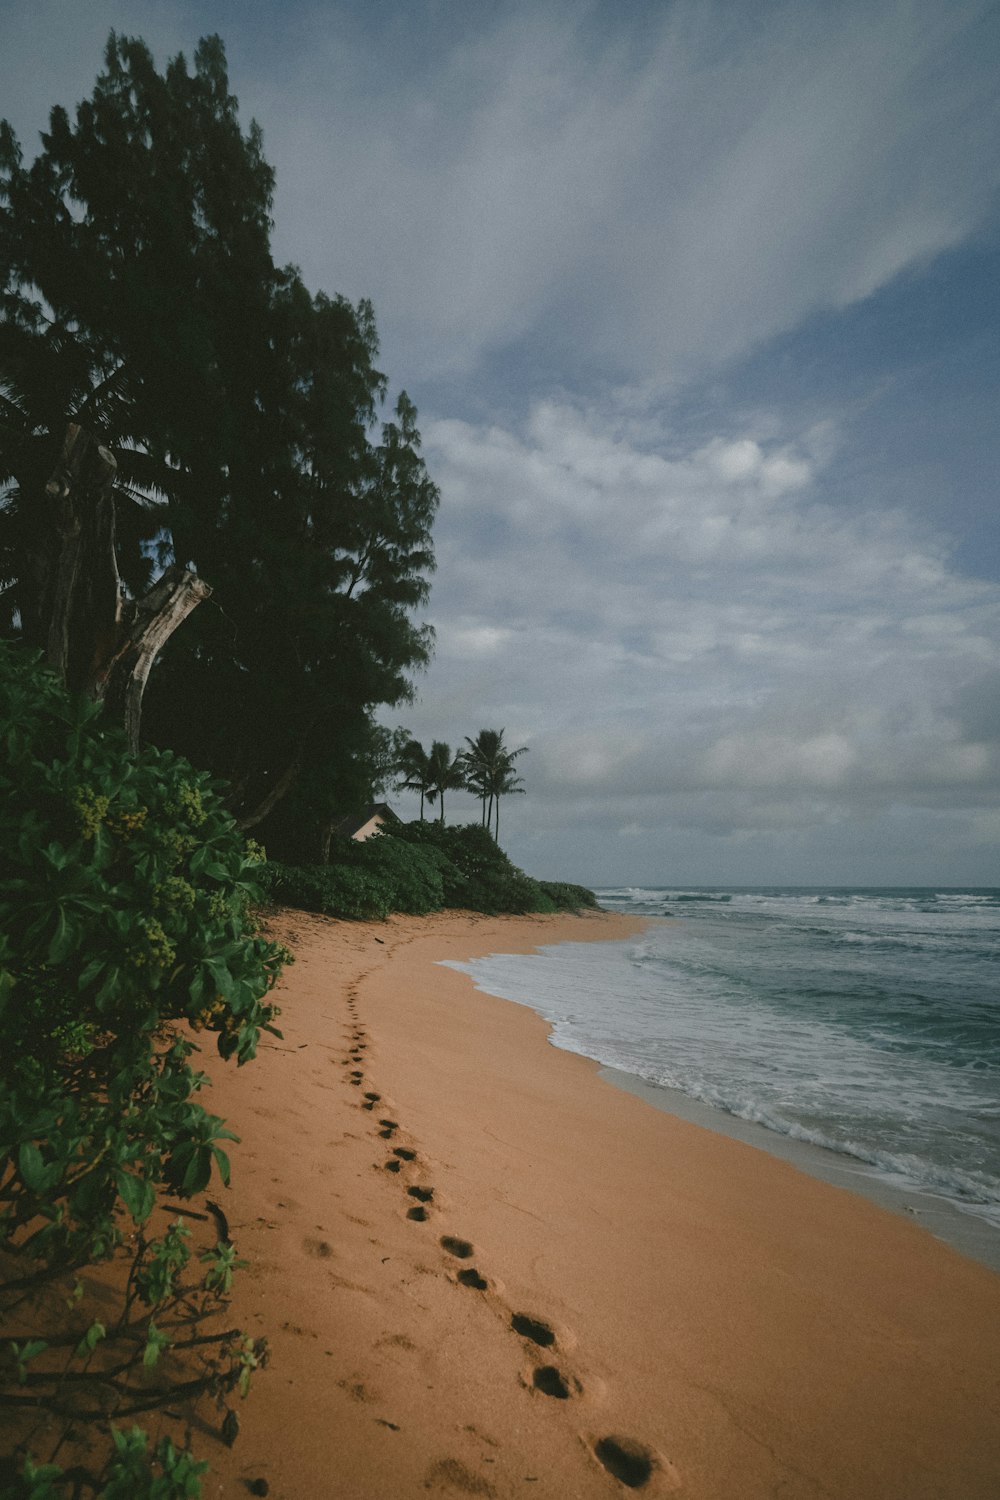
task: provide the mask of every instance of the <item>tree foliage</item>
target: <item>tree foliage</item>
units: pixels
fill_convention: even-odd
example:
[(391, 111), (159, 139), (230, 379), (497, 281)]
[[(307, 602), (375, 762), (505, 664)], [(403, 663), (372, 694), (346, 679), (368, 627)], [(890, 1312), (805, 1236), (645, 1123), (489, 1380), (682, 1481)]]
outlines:
[(27, 166), (9, 127), (0, 135), (0, 261), (4, 316), (0, 339), (0, 624), (6, 633), (40, 645), (39, 566), (54, 524), (43, 483), (67, 418), (86, 424), (118, 456), (117, 545), (121, 575), (132, 592), (148, 583), (151, 559), (193, 566), (214, 592), (168, 643), (146, 693), (147, 736), (230, 779), (244, 826), (267, 814), (305, 767), (332, 763), (339, 726), (409, 697), (411, 672), (428, 660), (431, 634), (412, 619), (427, 595), (437, 494), (422, 460), (414, 406), (402, 392), (389, 419), (375, 430), (387, 382), (376, 366), (377, 338), (371, 304), (308, 291), (295, 267), (275, 266), (269, 241), (274, 180), (256, 123), (243, 132), (218, 37), (201, 41), (191, 69), (180, 55), (160, 74), (143, 42), (112, 34), (93, 94), (71, 116), (55, 108), (38, 157)]
[(525, 745), (512, 750), (504, 742), (504, 730), (483, 728), (474, 740), (466, 737), (467, 750), (463, 754), (466, 787), (480, 797), (482, 804), (483, 826), (493, 829), (495, 836), (499, 839), (499, 802), (501, 796), (523, 792), (523, 781), (514, 770), (514, 761), (528, 750)]
[(439, 822), (445, 823), (445, 791), (463, 789), (466, 785), (464, 760), (460, 752), (453, 755), (449, 745), (441, 741), (433, 741), (427, 760), (427, 800), (432, 803), (439, 802)]

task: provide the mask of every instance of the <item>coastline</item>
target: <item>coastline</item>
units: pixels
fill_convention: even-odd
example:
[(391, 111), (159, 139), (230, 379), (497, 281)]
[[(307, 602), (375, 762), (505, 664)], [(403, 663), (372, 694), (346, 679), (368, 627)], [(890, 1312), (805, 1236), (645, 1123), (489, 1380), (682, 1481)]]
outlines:
[[(235, 1320), (272, 1340), (273, 1365), (255, 1381), (235, 1449), (213, 1448), (207, 1494), (235, 1497), (261, 1477), (275, 1499), (309, 1493), (373, 1500), (428, 1493), (599, 1497), (639, 1487), (647, 1494), (768, 1496), (977, 1500), (1000, 1489), (1000, 1454), (994, 1405), (1000, 1365), (990, 1330), (1000, 1324), (1000, 1278), (957, 1254), (920, 1228), (727, 1137), (708, 1132), (606, 1083), (595, 1063), (547, 1045), (548, 1025), (527, 1007), (484, 994), (441, 961), (635, 933), (645, 921), (611, 916), (490, 918), (461, 913), (357, 925), (286, 912), (277, 926), (299, 957), (281, 987), (283, 1039), (242, 1072), (214, 1067), (211, 1105), (242, 1135), (226, 1205), (238, 1250), (252, 1262), (235, 1286)], [(510, 1320), (520, 1313), (555, 1335), (543, 1345)]]
[(911, 1217), (921, 1228), (963, 1255), (1000, 1274), (1000, 1233), (983, 1219), (959, 1209), (943, 1197), (893, 1183), (864, 1162), (775, 1131), (692, 1098), (679, 1090), (655, 1084), (616, 1068), (600, 1066), (600, 1076), (611, 1085), (629, 1092), (653, 1107), (778, 1158), (826, 1184), (864, 1197), (887, 1211)]

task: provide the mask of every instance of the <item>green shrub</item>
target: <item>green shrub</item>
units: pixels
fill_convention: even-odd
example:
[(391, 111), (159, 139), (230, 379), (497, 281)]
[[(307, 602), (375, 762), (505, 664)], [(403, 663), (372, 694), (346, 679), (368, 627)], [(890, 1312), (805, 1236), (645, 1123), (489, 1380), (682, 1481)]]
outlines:
[(382, 832), (364, 841), (344, 840), (337, 843), (330, 855), (337, 864), (364, 871), (380, 882), (390, 902), (389, 910), (420, 915), (441, 909), (444, 904), (444, 871), (448, 863), (442, 852), (432, 847), (419, 848), (392, 837), (391, 833)]
[(555, 908), (562, 911), (579, 911), (585, 909), (599, 910), (599, 905), (594, 892), (582, 886), (565, 882), (539, 881), (538, 883), (547, 897), (551, 900)]
[(264, 887), (277, 903), (349, 920), (383, 920), (393, 908), (390, 891), (384, 882), (371, 873), (339, 864), (304, 866), (289, 866), (269, 861), (264, 871)]
[[(85, 1369), (98, 1339), (107, 1347), (124, 1340), (119, 1389), (174, 1340), (172, 1333), (144, 1346), (142, 1329), (162, 1329), (176, 1309), (188, 1255), (180, 1221), (158, 1239), (146, 1230), (159, 1187), (186, 1198), (205, 1189), (214, 1170), (228, 1183), (225, 1124), (193, 1099), (205, 1079), (190, 1066), (196, 1047), (173, 1022), (214, 1033), (219, 1053), (242, 1063), (253, 1057), (261, 1029), (273, 1031), (274, 1007), (265, 1000), (288, 954), (255, 933), (247, 908), (260, 895), (254, 878), (259, 858), (244, 844), (211, 779), (168, 751), (129, 755), (123, 734), (102, 730), (94, 705), (73, 701), (29, 653), (0, 644), (0, 1135), (0, 1314), (43, 1285), (120, 1252), (132, 1260), (121, 1318), (87, 1322), (85, 1302), (72, 1313), (85, 1330), (77, 1355)], [(79, 1405), (67, 1399), (44, 1340), (13, 1341), (0, 1360), (0, 1384), (29, 1385), (39, 1402), (72, 1417)], [(208, 1345), (205, 1385), (222, 1398), (260, 1358), (258, 1347), (231, 1333)], [(131, 1410), (118, 1391), (117, 1410)]]
[(535, 881), (513, 864), (484, 827), (474, 824), (449, 826), (427, 821), (396, 824), (365, 841), (342, 840), (332, 845), (330, 865), (295, 867), (269, 862), (262, 871), (262, 882), (276, 901), (342, 918), (381, 918), (392, 912), (423, 914), (446, 907), (483, 912), (490, 915), (541, 913), (597, 907), (596, 898), (585, 888), (567, 883)]

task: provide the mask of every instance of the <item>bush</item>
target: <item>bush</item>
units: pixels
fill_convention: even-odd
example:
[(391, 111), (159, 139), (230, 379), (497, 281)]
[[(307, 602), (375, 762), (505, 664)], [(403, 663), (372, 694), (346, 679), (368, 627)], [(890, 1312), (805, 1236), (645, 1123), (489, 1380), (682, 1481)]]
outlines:
[(389, 910), (419, 915), (441, 909), (444, 904), (444, 871), (448, 861), (438, 850), (431, 848), (421, 849), (393, 837), (391, 832), (382, 832), (364, 841), (340, 840), (331, 852), (331, 857), (338, 864), (365, 871), (380, 882), (390, 903)]
[(593, 891), (580, 885), (563, 882), (539, 881), (538, 883), (547, 897), (551, 900), (556, 909), (564, 911), (579, 911), (585, 909), (599, 910), (599, 904)]
[(588, 889), (567, 883), (535, 881), (514, 865), (485, 828), (477, 824), (446, 826), (434, 821), (393, 825), (367, 841), (341, 840), (332, 847), (330, 865), (297, 867), (268, 862), (262, 873), (263, 884), (276, 901), (342, 918), (384, 918), (390, 911), (423, 914), (447, 907), (477, 911), (492, 915), (541, 913), (597, 907), (596, 897)]
[(379, 879), (364, 871), (341, 865), (288, 866), (277, 862), (268, 862), (263, 873), (264, 887), (276, 902), (326, 915), (352, 920), (384, 919), (393, 908), (389, 891)]
[(550, 913), (558, 910), (575, 910), (583, 906), (596, 906), (596, 898), (582, 887), (534, 880), (513, 864), (486, 828), (477, 824), (447, 826), (437, 822), (413, 822), (393, 826), (387, 838), (415, 845), (427, 852), (436, 851), (446, 862), (443, 869), (444, 905), (494, 914)]
[[(248, 910), (259, 860), (243, 843), (210, 778), (168, 751), (129, 755), (123, 734), (102, 730), (93, 704), (70, 701), (58, 682), (23, 651), (0, 644), (0, 1095), (0, 1311), (21, 1304), (26, 1295), (120, 1251), (132, 1260), (121, 1317), (89, 1320), (84, 1300), (67, 1320), (84, 1330), (75, 1355), (82, 1372), (91, 1366), (96, 1345), (121, 1346), (114, 1404), (119, 1412), (133, 1409), (121, 1393), (134, 1375), (139, 1382), (176, 1337), (168, 1328), (189, 1254), (180, 1220), (158, 1239), (146, 1231), (159, 1187), (187, 1198), (205, 1189), (214, 1171), (228, 1183), (225, 1123), (193, 1101), (205, 1078), (188, 1061), (197, 1048), (172, 1022), (213, 1032), (222, 1057), (253, 1058), (261, 1029), (273, 1031), (274, 1007), (265, 1000), (288, 954), (255, 934)], [(68, 1350), (52, 1365), (51, 1339), (13, 1340), (0, 1360), (0, 1384), (29, 1385), (35, 1401), (75, 1421), (87, 1404), (80, 1373), (61, 1376)], [(203, 1385), (220, 1396), (244, 1382), (262, 1349), (233, 1332), (204, 1342), (211, 1357)], [(227, 1287), (234, 1262), (228, 1240), (206, 1253), (205, 1304)]]

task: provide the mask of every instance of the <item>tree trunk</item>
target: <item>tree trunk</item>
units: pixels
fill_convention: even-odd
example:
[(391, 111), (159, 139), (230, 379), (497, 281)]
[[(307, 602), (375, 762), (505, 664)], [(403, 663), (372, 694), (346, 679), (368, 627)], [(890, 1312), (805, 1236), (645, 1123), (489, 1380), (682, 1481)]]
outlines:
[(191, 572), (173, 564), (155, 585), (131, 608), (132, 621), (116, 654), (109, 664), (102, 663), (99, 677), (95, 678), (92, 696), (105, 698), (109, 709), (123, 722), (131, 750), (138, 750), (142, 697), (155, 658), (166, 641), (196, 606), (211, 594), (211, 588)]
[(114, 484), (118, 466), (112, 454), (76, 423), (67, 425), (59, 460), (46, 487), (46, 496), (54, 508), (54, 546), (41, 562), (43, 619), (47, 622), (45, 645), (46, 661), (71, 691), (104, 701), (125, 726), (131, 750), (138, 750), (142, 697), (152, 664), (164, 643), (193, 609), (213, 591), (193, 573), (174, 564), (139, 602), (124, 603), (116, 556)]

